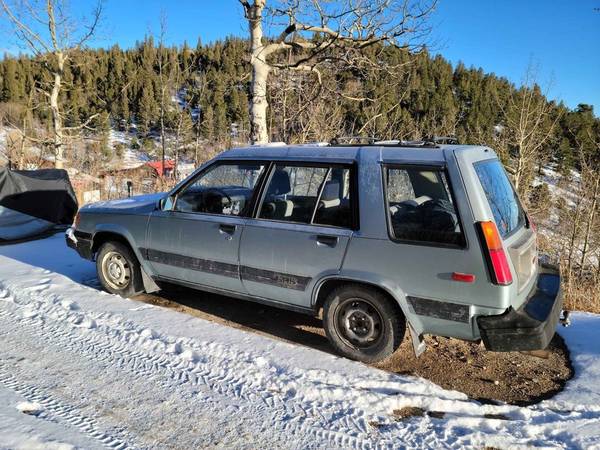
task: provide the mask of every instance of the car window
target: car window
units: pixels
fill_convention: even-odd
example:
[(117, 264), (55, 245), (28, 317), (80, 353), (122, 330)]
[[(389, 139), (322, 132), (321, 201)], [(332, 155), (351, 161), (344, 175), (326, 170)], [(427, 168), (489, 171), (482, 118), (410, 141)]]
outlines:
[(496, 224), (500, 234), (503, 238), (524, 225), (526, 221), (525, 214), (522, 208), (516, 193), (500, 161), (495, 159), (474, 163), (474, 167), (482, 186), (491, 209)]
[(244, 215), (249, 206), (255, 186), (265, 166), (261, 164), (245, 163), (223, 163), (211, 167), (178, 194), (174, 208), (175, 211), (193, 213), (202, 213), (232, 215)]
[(259, 213), (259, 218), (307, 224), (311, 223), (325, 225), (343, 227), (351, 227), (352, 221), (352, 211), (350, 203), (350, 172), (348, 168), (333, 167), (288, 166), (281, 164), (276, 164), (264, 196)]
[(412, 168), (386, 168), (385, 173), (387, 205), (391, 226), (391, 232), (395, 239), (402, 240), (464, 246), (464, 239), (457, 211), (448, 186), (449, 186), (445, 171), (434, 169)]
[(321, 196), (318, 203), (313, 223), (317, 224), (348, 228), (352, 228), (352, 213), (350, 179), (350, 168), (334, 167), (329, 172), (322, 190)]

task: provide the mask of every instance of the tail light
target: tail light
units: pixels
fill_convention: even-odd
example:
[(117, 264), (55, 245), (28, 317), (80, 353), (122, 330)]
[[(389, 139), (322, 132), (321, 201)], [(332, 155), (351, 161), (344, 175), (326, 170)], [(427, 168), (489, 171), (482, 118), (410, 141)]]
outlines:
[(510, 285), (513, 281), (507, 257), (503, 247), (501, 238), (494, 222), (488, 221), (478, 223), (481, 233), (487, 259), (493, 282), (498, 285)]

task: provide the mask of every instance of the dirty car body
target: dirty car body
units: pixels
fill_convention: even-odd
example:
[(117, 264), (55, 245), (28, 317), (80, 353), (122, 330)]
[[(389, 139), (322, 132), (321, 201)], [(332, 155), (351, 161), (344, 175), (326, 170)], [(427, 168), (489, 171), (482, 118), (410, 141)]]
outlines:
[[(425, 333), (469, 340), (482, 339), (487, 349), (497, 351), (544, 349), (553, 336), (562, 305), (558, 271), (538, 264), (536, 233), (495, 153), (489, 147), (445, 145), (417, 148), (399, 145), (381, 145), (248, 147), (227, 151), (204, 165), (168, 193), (84, 205), (66, 240), (83, 258), (95, 260), (103, 244), (114, 240), (129, 248), (139, 263), (145, 291), (157, 290), (163, 281), (317, 315), (323, 306), (337, 316), (328, 323), (333, 333), (338, 329), (342, 344), (360, 350), (386, 329), (388, 310), (402, 318), (416, 346)], [(390, 302), (389, 309), (376, 307), (383, 300), (344, 301), (344, 286), (358, 286)], [(363, 360), (360, 352), (342, 354)], [(391, 353), (389, 347), (375, 359)], [(338, 294), (338, 303), (329, 298)]]

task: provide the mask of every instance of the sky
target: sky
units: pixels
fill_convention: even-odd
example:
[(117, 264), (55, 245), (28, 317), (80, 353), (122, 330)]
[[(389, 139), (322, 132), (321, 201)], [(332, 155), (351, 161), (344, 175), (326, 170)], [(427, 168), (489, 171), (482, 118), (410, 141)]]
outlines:
[[(600, 0), (438, 0), (437, 9), (431, 18), (432, 32), (430, 37), (432, 53), (439, 53), (454, 64), (462, 61), (468, 66), (474, 66), (507, 78), (519, 85), (529, 65), (536, 69), (538, 82), (551, 99), (562, 101), (573, 109), (580, 103), (593, 104), (596, 115), (600, 117)], [(182, 44), (185, 40), (194, 47), (199, 37), (203, 42), (210, 42), (230, 35), (245, 36), (247, 30), (238, 0), (104, 0), (104, 15), (103, 28), (95, 45), (108, 47), (115, 43), (124, 48), (133, 46), (148, 33), (158, 34), (161, 14), (165, 15), (167, 21), (166, 40), (171, 44)], [(72, 0), (71, 4), (79, 16), (90, 11), (95, 2), (91, 0)], [(0, 51), (15, 52), (15, 46), (5, 34), (0, 41)]]

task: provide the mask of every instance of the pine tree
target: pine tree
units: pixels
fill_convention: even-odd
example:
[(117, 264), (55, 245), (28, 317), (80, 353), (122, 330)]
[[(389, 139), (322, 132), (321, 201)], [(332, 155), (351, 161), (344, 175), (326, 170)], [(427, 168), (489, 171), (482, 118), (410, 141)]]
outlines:
[(5, 55), (5, 58), (3, 62), (2, 79), (2, 88), (0, 94), (0, 99), (5, 102), (12, 101), (17, 101), (20, 99), (19, 84), (17, 78), (17, 64), (15, 60)]
[(158, 114), (158, 106), (153, 84), (151, 83), (144, 83), (142, 86), (141, 93), (138, 106), (139, 108), (137, 116), (137, 127), (140, 132), (145, 135), (149, 133), (156, 122)]
[[(487, 143), (502, 151), (502, 138), (495, 127), (504, 124), (506, 110), (519, 89), (506, 79), (460, 63), (454, 67), (441, 56), (433, 57), (425, 52), (414, 55), (391, 46), (369, 49), (369, 56), (381, 58), (389, 65), (399, 68), (393, 73), (375, 73), (363, 68), (350, 68), (334, 64), (322, 70), (323, 89), (315, 97), (314, 79), (299, 72), (285, 79), (273, 74), (269, 95), (282, 98), (272, 103), (269, 112), (275, 134), (291, 141), (326, 135), (326, 130), (335, 126), (335, 134), (358, 133), (380, 137), (410, 139), (432, 134), (454, 134), (464, 143)], [(125, 129), (129, 123), (138, 123), (141, 134), (146, 134), (156, 127), (159, 117), (158, 49), (152, 37), (147, 37), (133, 48), (83, 49), (77, 53), (77, 63), (67, 66), (61, 100), (66, 102), (64, 113), (68, 125), (94, 113), (104, 112), (110, 115), (113, 126)], [(179, 125), (181, 114), (170, 101), (172, 94), (185, 88), (185, 101), (192, 107), (202, 106), (195, 125), (203, 139), (223, 141), (229, 137), (231, 124), (238, 123), (238, 129), (248, 132), (248, 64), (245, 59), (249, 42), (237, 37), (206, 44), (199, 41), (193, 49), (188, 46), (164, 48), (163, 54), (169, 86), (166, 109), (167, 124), (172, 133)], [(598, 152), (590, 139), (600, 122), (590, 105), (582, 105), (574, 110), (549, 102), (549, 119), (561, 118), (556, 133), (543, 148), (544, 158), (555, 157), (566, 173), (577, 164), (579, 147), (590, 153)], [(26, 104), (30, 96), (33, 105), (41, 103), (39, 87), (51, 83), (40, 59), (26, 55), (15, 57), (5, 56), (0, 61), (0, 103)], [(48, 126), (50, 119), (48, 109), (32, 108), (30, 122)], [(360, 102), (340, 96), (342, 91), (345, 95), (370, 99)], [(288, 57), (300, 57), (302, 50), (293, 50)], [(333, 118), (313, 124), (317, 117)]]
[(207, 104), (202, 107), (202, 115), (200, 129), (201, 134), (204, 139), (210, 142), (214, 141), (215, 133), (214, 114), (213, 109), (211, 105)]

